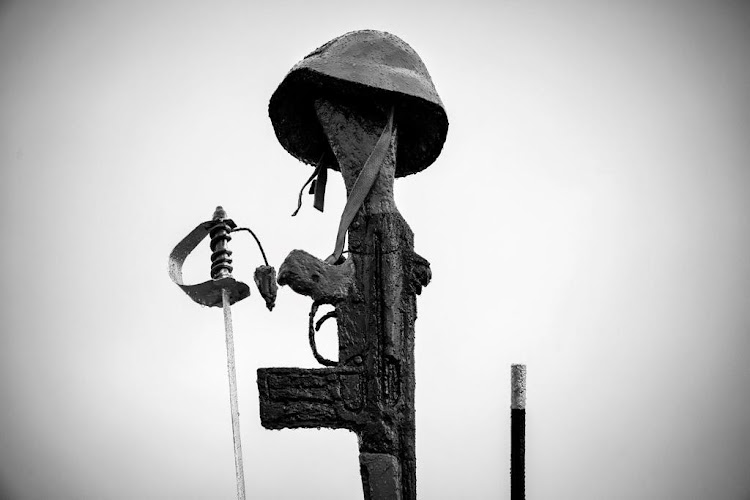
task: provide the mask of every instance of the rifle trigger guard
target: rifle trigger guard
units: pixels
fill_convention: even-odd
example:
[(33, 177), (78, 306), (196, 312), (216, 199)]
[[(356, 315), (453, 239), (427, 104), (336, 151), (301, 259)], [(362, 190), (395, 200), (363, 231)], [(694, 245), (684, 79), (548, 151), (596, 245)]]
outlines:
[(316, 346), (315, 336), (315, 332), (319, 330), (323, 323), (328, 319), (332, 317), (337, 317), (337, 310), (326, 313), (316, 324), (315, 319), (315, 314), (317, 313), (318, 309), (321, 304), (317, 302), (313, 302), (309, 316), (309, 340), (312, 351), (315, 358), (319, 363), (325, 366), (337, 366), (338, 362), (333, 361), (323, 357), (319, 353)]

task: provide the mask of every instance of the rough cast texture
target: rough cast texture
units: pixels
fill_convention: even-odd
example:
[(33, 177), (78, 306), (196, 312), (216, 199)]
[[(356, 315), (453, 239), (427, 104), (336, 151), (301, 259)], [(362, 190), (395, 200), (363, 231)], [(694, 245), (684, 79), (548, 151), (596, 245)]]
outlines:
[[(448, 122), (446, 113), (425, 65), (417, 53), (401, 39), (389, 33), (373, 30), (362, 30), (348, 33), (334, 39), (312, 52), (292, 68), (272, 96), (269, 105), (269, 115), (279, 141), (288, 152), (305, 163), (316, 165), (323, 153), (328, 152), (328, 141), (320, 126), (312, 103), (318, 96), (347, 96), (369, 103), (376, 99), (386, 99), (395, 106), (400, 138), (397, 154), (398, 164), (395, 175), (400, 177), (421, 171), (433, 163), (440, 153), (447, 134)], [(330, 167), (339, 170), (338, 166), (334, 164)]]
[[(330, 265), (300, 250), (292, 251), (280, 268), (279, 283), (291, 286), (293, 290), (334, 306), (338, 325), (339, 354), (337, 367), (320, 369), (276, 368), (258, 370), (261, 422), (267, 428), (327, 427), (350, 429), (358, 434), (364, 495), (367, 500), (393, 499), (414, 500), (416, 496), (414, 333), (416, 314), (416, 296), (431, 278), (429, 263), (413, 251), (413, 233), (395, 206), (392, 189), (396, 157), (395, 133), (389, 154), (372, 189), (349, 229), (349, 258), (341, 265)], [(339, 164), (349, 192), (385, 125), (387, 105), (361, 106), (351, 102), (322, 99), (316, 102), (317, 115)]]
[(279, 272), (278, 283), (283, 286), (288, 285), (297, 293), (311, 297), (315, 302), (331, 304), (345, 299), (353, 285), (354, 271), (353, 261), (346, 261), (338, 266), (331, 266), (302, 250), (293, 250), (282, 265)]
[(513, 364), (511, 367), (511, 409), (525, 409), (526, 401), (526, 366), (521, 364)]

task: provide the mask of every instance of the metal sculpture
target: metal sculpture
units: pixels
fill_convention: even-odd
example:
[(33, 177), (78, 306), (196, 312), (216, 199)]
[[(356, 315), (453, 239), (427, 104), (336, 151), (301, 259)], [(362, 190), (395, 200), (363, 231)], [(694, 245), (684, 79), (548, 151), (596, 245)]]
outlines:
[[(228, 243), (232, 238), (229, 233), (240, 231), (248, 231), (257, 243), (266, 263), (255, 269), (254, 280), (270, 311), (274, 307), (277, 289), (274, 268), (269, 265), (262, 247), (254, 232), (248, 228), (238, 228), (220, 205), (215, 211), (212, 220), (200, 224), (176, 245), (169, 257), (169, 274), (172, 280), (176, 284), (194, 301), (205, 306), (223, 307), (224, 316), (231, 417), (234, 447), (235, 469), (238, 500), (245, 500), (245, 485), (240, 434), (233, 333), (231, 313), (231, 305), (249, 296), (251, 290), (245, 283), (235, 280), (232, 274), (232, 252), (228, 248)], [(206, 236), (210, 236), (211, 260), (211, 280), (195, 285), (187, 285), (183, 282), (182, 267), (187, 257)]]
[[(345, 34), (315, 50), (293, 68), (270, 99), (269, 113), (278, 139), (288, 152), (303, 162), (316, 165), (313, 188), (317, 208), (322, 209), (327, 169), (341, 170), (348, 194), (332, 255), (323, 261), (302, 250), (293, 250), (280, 267), (277, 282), (313, 299), (308, 326), (309, 340), (314, 356), (326, 369), (264, 368), (258, 370), (261, 424), (268, 429), (335, 427), (354, 431), (359, 438), (360, 464), (364, 496), (368, 500), (416, 499), (414, 331), (417, 296), (432, 278), (429, 262), (414, 252), (413, 233), (397, 209), (393, 194), (394, 178), (419, 172), (434, 162), (441, 150), (448, 128), (447, 116), (426, 69), (416, 52), (400, 39), (388, 33), (368, 30)], [(331, 316), (338, 322), (338, 360), (328, 360), (318, 353), (314, 334)], [(321, 304), (331, 304), (335, 309), (316, 322), (315, 314)], [(348, 258), (344, 258), (344, 241), (348, 231)]]

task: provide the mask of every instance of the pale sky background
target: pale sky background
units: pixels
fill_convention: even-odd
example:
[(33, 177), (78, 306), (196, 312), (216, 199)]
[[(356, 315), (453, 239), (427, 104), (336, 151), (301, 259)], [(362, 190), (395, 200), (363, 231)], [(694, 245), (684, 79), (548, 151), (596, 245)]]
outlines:
[[(416, 234), (416, 250), (431, 262), (434, 280), (419, 298), (416, 330), (418, 491), (421, 499), (501, 499), (509, 497), (509, 373), (511, 362), (528, 364), (527, 493), (528, 499), (750, 499), (750, 6), (739, 2), (501, 0), (481, 2), (289, 2), (21, 1), (0, 3), (0, 164), (2, 255), (0, 363), (0, 498), (13, 499), (232, 499), (235, 491), (222, 311), (198, 306), (168, 280), (166, 258), (176, 243), (221, 203), (236, 222), (256, 230), (276, 268), (291, 249), (302, 248), (324, 259), (332, 250), (345, 195), (340, 175), (331, 176), (325, 214), (316, 213), (308, 196), (299, 217), (291, 218), (299, 188), (311, 172), (280, 147), (267, 115), (268, 100), (291, 66), (320, 44), (353, 29), (373, 28), (392, 32), (413, 46), (428, 67), (451, 121), (444, 151), (432, 168), (396, 182), (396, 203)], [(260, 426), (255, 369), (274, 366), (316, 366), (305, 335), (310, 300), (283, 288), (271, 314), (254, 288), (253, 296), (234, 307), (240, 409), (248, 499), (361, 499), (356, 436), (341, 430), (267, 431)], [(261, 258), (249, 236), (233, 239), (236, 276), (249, 282)], [(188, 263), (186, 279), (193, 283), (208, 279), (208, 250), (204, 246)], [(334, 326), (321, 335), (322, 351), (336, 357)]]

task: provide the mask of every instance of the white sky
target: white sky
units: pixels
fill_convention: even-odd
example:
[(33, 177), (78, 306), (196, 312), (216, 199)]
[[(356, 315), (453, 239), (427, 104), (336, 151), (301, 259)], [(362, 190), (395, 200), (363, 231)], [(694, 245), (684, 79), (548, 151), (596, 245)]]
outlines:
[[(416, 235), (416, 250), (432, 263), (433, 281), (417, 302), (417, 443), (419, 496), (424, 499), (508, 499), (510, 363), (528, 364), (527, 494), (532, 499), (744, 499), (750, 497), (750, 165), (750, 10), (740, 2), (588, 2), (527, 0), (483, 2), (60, 2), (0, 2), (0, 164), (2, 259), (0, 366), (0, 497), (18, 499), (231, 499), (235, 489), (221, 310), (200, 308), (168, 280), (165, 259), (178, 240), (222, 204), (239, 224), (254, 228), (276, 267), (290, 250), (301, 247), (322, 258), (331, 253), (345, 194), (339, 174), (331, 176), (325, 214), (314, 211), (308, 196), (300, 216), (291, 219), (298, 189), (310, 173), (278, 145), (266, 112), (270, 95), (294, 63), (325, 41), (355, 28), (389, 30), (411, 44), (423, 57), (447, 109), (450, 127), (443, 154), (426, 172), (396, 182), (396, 201)], [(309, 300), (284, 288), (270, 314), (257, 293), (233, 308), (248, 499), (361, 499), (356, 437), (346, 431), (266, 431), (259, 425), (255, 369), (273, 366), (316, 366), (305, 337)], [(237, 277), (252, 282), (252, 270), (262, 262), (249, 237), (232, 240)], [(189, 261), (185, 279), (203, 282), (209, 274), (206, 248)], [(335, 356), (334, 328), (322, 335), (323, 351)]]

